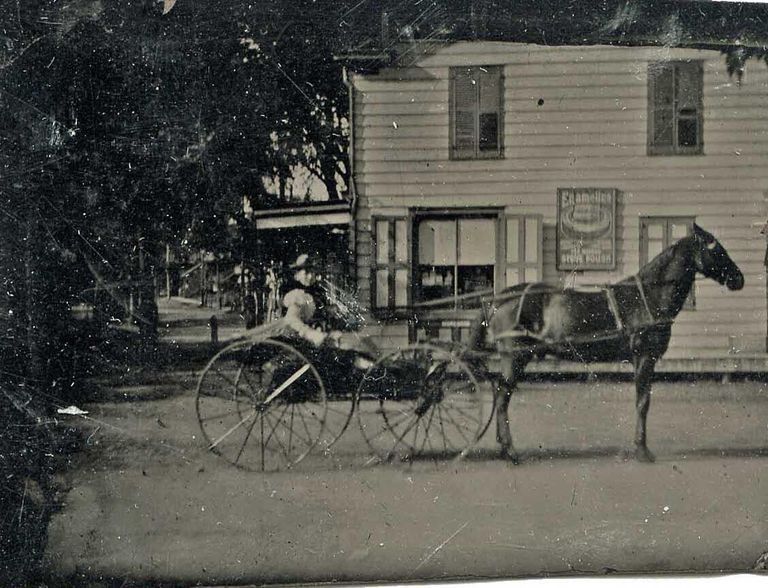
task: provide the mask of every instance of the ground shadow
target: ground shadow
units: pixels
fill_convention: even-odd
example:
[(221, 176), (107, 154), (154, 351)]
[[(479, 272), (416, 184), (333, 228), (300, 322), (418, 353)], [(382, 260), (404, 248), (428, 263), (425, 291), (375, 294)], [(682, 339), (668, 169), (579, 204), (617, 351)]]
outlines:
[[(518, 451), (518, 460), (520, 464), (559, 460), (567, 461), (572, 460), (588, 460), (612, 458), (613, 460), (630, 461), (635, 460), (634, 447), (598, 446), (583, 448), (559, 447)], [(653, 447), (657, 462), (675, 460), (682, 458), (710, 458), (714, 457), (733, 458), (768, 457), (768, 446), (760, 446), (746, 447), (742, 446), (729, 448), (717, 447), (701, 447), (682, 450), (664, 451), (662, 447)], [(501, 457), (499, 449), (481, 448), (474, 451), (464, 459), (471, 462), (494, 461), (511, 461)]]
[(742, 447), (729, 448), (703, 447), (684, 450), (678, 450), (671, 452), (657, 452), (657, 460), (663, 460), (685, 458), (710, 458), (714, 457), (733, 458), (761, 458), (768, 457), (768, 446)]
[(66, 393), (66, 402), (132, 401), (164, 399), (186, 391), (187, 385), (178, 385), (186, 379), (195, 379), (215, 353), (232, 341), (213, 344), (207, 341), (182, 341), (159, 339), (149, 343), (141, 338), (136, 331), (119, 327), (92, 331), (75, 342), (76, 352)]
[[(561, 459), (562, 460), (580, 460), (610, 458), (617, 458), (626, 459), (632, 457), (633, 452), (627, 448), (612, 446), (597, 446), (585, 448), (546, 448), (530, 450), (520, 450), (517, 454), (519, 463)], [(473, 452), (464, 459), (471, 461), (489, 461), (512, 462), (508, 459), (502, 457), (498, 448), (481, 448)]]

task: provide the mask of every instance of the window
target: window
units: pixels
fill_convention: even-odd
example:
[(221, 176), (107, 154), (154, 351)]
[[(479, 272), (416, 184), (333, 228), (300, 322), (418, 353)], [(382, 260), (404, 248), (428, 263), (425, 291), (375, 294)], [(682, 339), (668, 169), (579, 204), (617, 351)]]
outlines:
[[(696, 220), (692, 217), (640, 217), (640, 267), (646, 265), (665, 249), (680, 239), (685, 237), (693, 232), (693, 225)], [(695, 308), (695, 289), (692, 289), (685, 303), (683, 308), (690, 309)]]
[(703, 106), (702, 102), (703, 88), (703, 70), (700, 62), (663, 62), (649, 64), (648, 74), (649, 86), (649, 110), (648, 114), (649, 128), (649, 153), (665, 155), (678, 154), (698, 154), (703, 152)]
[[(465, 308), (464, 299), (477, 292), (498, 291), (524, 281), (540, 281), (542, 274), (542, 215), (505, 215), (499, 210), (478, 209), (459, 214), (441, 211), (414, 211), (410, 217), (372, 217), (373, 239), (371, 285), (373, 310), (402, 313), (416, 306), (425, 311), (452, 308)], [(467, 307), (476, 307), (475, 300), (466, 302)]]
[(404, 217), (396, 218), (374, 217), (372, 222), (373, 232), (372, 305), (373, 309), (385, 309), (406, 308), (409, 304), (409, 294), (408, 282), (409, 264), (408, 245), (410, 241), (408, 234), (408, 219)]
[(424, 217), (417, 220), (416, 233), (418, 242), (417, 253), (418, 257), (415, 275), (415, 301), (422, 302), (455, 297), (479, 291), (493, 289), (497, 260), (497, 241), (496, 237), (497, 217), (488, 217), (446, 218), (442, 217), (431, 218)]
[(459, 67), (450, 69), (450, 92), (451, 158), (458, 159), (492, 158), (502, 156), (502, 99), (503, 87), (500, 67)]

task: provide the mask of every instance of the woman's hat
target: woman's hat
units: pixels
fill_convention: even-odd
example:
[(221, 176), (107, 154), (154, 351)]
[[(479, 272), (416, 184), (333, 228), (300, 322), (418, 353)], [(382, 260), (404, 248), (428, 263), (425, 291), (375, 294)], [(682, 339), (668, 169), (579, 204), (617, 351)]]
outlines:
[(310, 269), (314, 267), (314, 265), (308, 254), (305, 253), (298, 256), (295, 262), (290, 265), (289, 268), (297, 271), (303, 269)]

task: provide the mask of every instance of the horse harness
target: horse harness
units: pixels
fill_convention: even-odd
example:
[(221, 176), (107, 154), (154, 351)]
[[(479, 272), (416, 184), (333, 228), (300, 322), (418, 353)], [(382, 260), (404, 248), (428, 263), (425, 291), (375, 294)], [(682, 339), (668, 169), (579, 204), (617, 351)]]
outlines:
[[(636, 274), (633, 279), (649, 321), (631, 328), (625, 326), (614, 291), (617, 285), (606, 285), (601, 288), (601, 292), (605, 295), (608, 306), (617, 328), (599, 333), (592, 333), (579, 338), (567, 339), (561, 343), (574, 344), (592, 342), (624, 336), (628, 336), (645, 329), (670, 325), (672, 320), (656, 318), (651, 310), (642, 282)], [(552, 343), (527, 329), (519, 328), (526, 298), (539, 283), (528, 283), (522, 292), (495, 297), (492, 301), (492, 309), (491, 316), (488, 315), (487, 308), (483, 304), (484, 317), (483, 321), (486, 327), (490, 324), (490, 319), (500, 304), (514, 298), (519, 298), (515, 322), (516, 328), (509, 329), (492, 336), (494, 340), (510, 337), (525, 337), (532, 338), (545, 343)], [(553, 287), (551, 291), (557, 291)]]

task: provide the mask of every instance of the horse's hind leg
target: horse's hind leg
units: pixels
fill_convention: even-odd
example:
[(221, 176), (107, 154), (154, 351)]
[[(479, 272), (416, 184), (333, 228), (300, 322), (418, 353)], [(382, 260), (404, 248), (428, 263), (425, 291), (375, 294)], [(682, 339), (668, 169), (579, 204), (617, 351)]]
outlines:
[(502, 372), (496, 382), (495, 392), (496, 396), (496, 409), (497, 441), (500, 445), (500, 454), (502, 458), (511, 460), (514, 464), (518, 464), (518, 457), (513, 445), (512, 438), (509, 427), (508, 409), (510, 400), (513, 393), (529, 359), (521, 355), (516, 354), (508, 356), (509, 362), (504, 361), (505, 357), (502, 353)]

